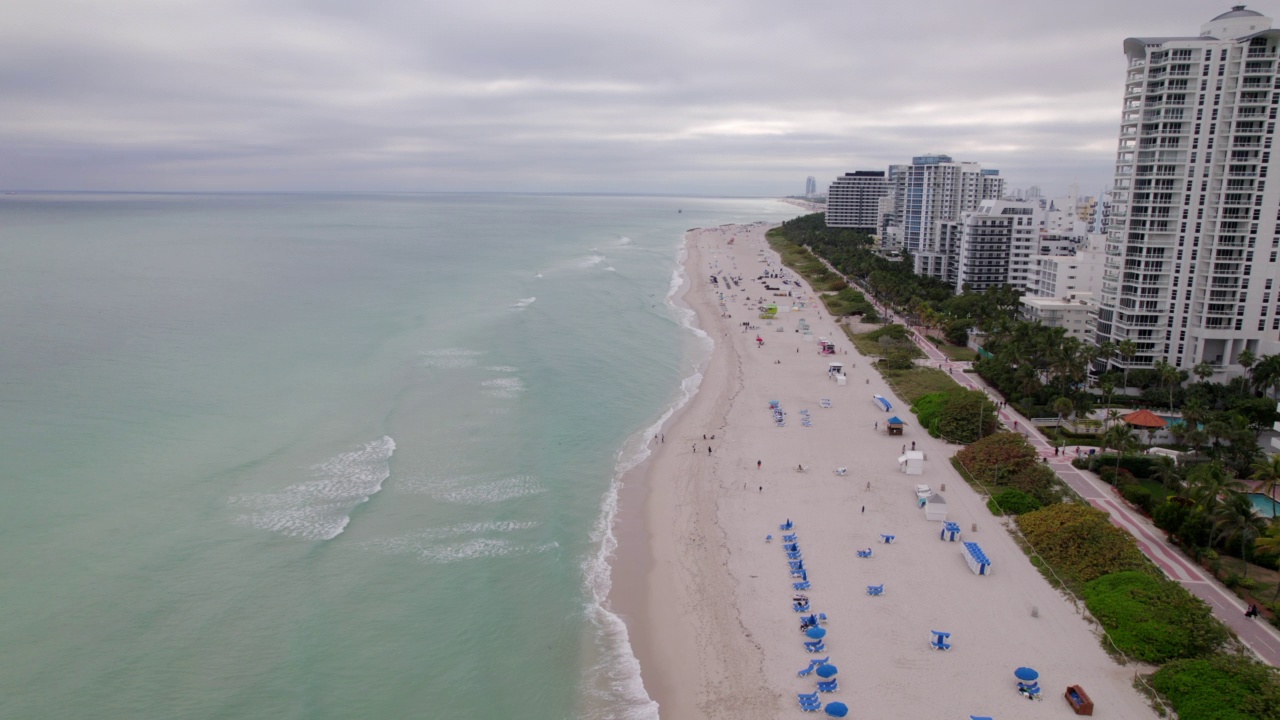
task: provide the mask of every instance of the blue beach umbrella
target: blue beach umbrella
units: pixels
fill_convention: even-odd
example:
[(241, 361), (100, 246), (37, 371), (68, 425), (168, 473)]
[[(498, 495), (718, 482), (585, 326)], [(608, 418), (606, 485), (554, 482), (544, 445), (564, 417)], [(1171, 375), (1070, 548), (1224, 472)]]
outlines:
[(1020, 667), (1015, 670), (1015, 677), (1020, 680), (1027, 682), (1035, 681), (1038, 677), (1038, 672), (1031, 668), (1027, 667)]
[(835, 717), (840, 718), (845, 717), (848, 713), (848, 708), (844, 703), (838, 702), (831, 702), (826, 705), (824, 709), (825, 714), (831, 717)]
[(827, 631), (820, 627), (815, 626), (810, 628), (806, 631), (806, 635), (810, 638), (815, 640), (823, 638)]
[(830, 678), (838, 674), (838, 668), (831, 664), (822, 664), (816, 669), (816, 673), (819, 677), (826, 678)]

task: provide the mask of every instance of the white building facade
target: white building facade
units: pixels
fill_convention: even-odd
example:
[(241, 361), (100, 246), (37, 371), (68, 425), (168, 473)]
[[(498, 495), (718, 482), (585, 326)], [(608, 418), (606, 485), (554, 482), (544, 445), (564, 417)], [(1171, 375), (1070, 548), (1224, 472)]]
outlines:
[(953, 245), (940, 236), (942, 223), (958, 221), (964, 212), (976, 210), (983, 199), (999, 199), (1003, 190), (1003, 180), (997, 170), (987, 169), (976, 163), (955, 162), (947, 155), (927, 155), (914, 157), (910, 166), (894, 166), (893, 179), (896, 221), (901, 230), (901, 244), (914, 257), (914, 272), (956, 283), (955, 270), (958, 265), (952, 254)]
[[(1280, 31), (1271, 30), (1272, 20), (1240, 5), (1204, 24), (1198, 37), (1130, 38), (1123, 43), (1128, 65), (1097, 326), (1097, 341), (1134, 341), (1138, 350), (1128, 365), (1145, 368), (1160, 360), (1185, 370), (1205, 361), (1233, 375), (1243, 371), (1236, 361), (1243, 350), (1267, 355), (1280, 349), (1280, 177), (1269, 177), (1280, 93), (1277, 53)], [(1114, 358), (1113, 366), (1124, 366), (1125, 358)]]
[(848, 228), (869, 234), (877, 234), (881, 199), (889, 195), (890, 187), (884, 171), (857, 171), (840, 176), (829, 188), (827, 197), (826, 222), (827, 227)]

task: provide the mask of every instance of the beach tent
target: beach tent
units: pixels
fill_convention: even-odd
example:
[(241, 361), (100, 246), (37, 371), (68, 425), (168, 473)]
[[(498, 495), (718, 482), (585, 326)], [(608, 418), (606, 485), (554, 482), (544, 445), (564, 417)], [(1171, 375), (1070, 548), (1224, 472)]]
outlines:
[(765, 305), (760, 314), (760, 319), (772, 319), (776, 317), (778, 309), (776, 304), (772, 304)]
[(839, 362), (830, 362), (828, 369), (829, 376), (835, 376), (843, 374), (843, 364)]
[(890, 418), (887, 422), (888, 434), (891, 435), (903, 435), (903, 428), (905, 424), (900, 418), (895, 415)]
[(991, 564), (989, 559), (985, 555), (978, 544), (973, 542), (963, 542), (963, 546), (962, 553), (967, 563), (974, 574), (983, 575), (989, 575), (991, 572)]
[(907, 451), (897, 459), (902, 473), (910, 475), (922, 475), (923, 471), (924, 457), (924, 453), (920, 451)]
[(940, 495), (935, 493), (926, 498), (924, 506), (926, 520), (933, 521), (945, 522), (947, 513), (947, 507), (945, 499)]
[(882, 396), (877, 394), (873, 394), (873, 402), (884, 411), (888, 412), (892, 410), (892, 405), (887, 399)]

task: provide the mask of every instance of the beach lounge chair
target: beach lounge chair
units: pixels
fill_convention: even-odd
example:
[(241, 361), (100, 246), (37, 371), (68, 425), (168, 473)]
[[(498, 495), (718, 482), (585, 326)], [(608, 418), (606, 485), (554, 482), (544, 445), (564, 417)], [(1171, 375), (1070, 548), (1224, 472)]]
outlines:
[(937, 640), (933, 640), (930, 644), (934, 649), (939, 650), (946, 651), (951, 649), (951, 644)]
[(818, 691), (821, 693), (830, 693), (838, 690), (838, 680), (832, 679), (833, 680), (822, 682), (818, 682), (816, 686)]
[(792, 542), (786, 542), (783, 547), (784, 551), (791, 552), (795, 552), (799, 550), (798, 543)]
[(793, 583), (793, 588), (798, 591), (810, 589), (810, 584), (808, 580)]
[(793, 610), (796, 612), (810, 612), (810, 605), (807, 601), (803, 603), (793, 603)]
[(873, 552), (871, 548), (864, 550), (857, 550), (856, 552), (858, 557), (863, 558), (870, 558), (873, 556)]
[(787, 552), (786, 554), (789, 560), (795, 560), (797, 561), (802, 560), (802, 553), (798, 552)]
[[(798, 693), (797, 696), (800, 701), (805, 702), (820, 702), (819, 693), (815, 692), (813, 693)], [(816, 667), (817, 661), (811, 661), (811, 664)]]
[(951, 644), (946, 641), (950, 638), (950, 633), (941, 631), (931, 630), (932, 636), (930, 644), (934, 649), (945, 651), (951, 649)]
[(793, 533), (787, 534), (782, 536), (782, 540), (785, 542), (796, 542), (798, 539), (798, 534)]
[(815, 614), (811, 614), (801, 618), (801, 629), (803, 630), (818, 624), (817, 618)]
[(791, 570), (791, 578), (797, 578), (801, 580), (807, 580), (807, 571), (802, 568), (799, 569), (793, 568)]
[(826, 408), (831, 408), (832, 404), (830, 398), (821, 398), (820, 403), (821, 407)]
[(871, 585), (867, 586), (867, 594), (873, 596), (879, 596), (883, 594), (884, 583), (879, 585)]
[(800, 703), (800, 707), (803, 711), (808, 712), (818, 712), (821, 708), (821, 702), (815, 703), (806, 703), (802, 701)]
[(848, 467), (840, 467), (833, 471), (836, 476), (846, 476), (848, 473)]
[(826, 650), (824, 641), (820, 639), (820, 640), (803, 642), (803, 644), (807, 652), (812, 653), (822, 652)]
[(794, 525), (790, 519), (786, 519), (788, 520), (783, 524), (779, 525), (779, 530), (788, 531), (792, 529)]
[(888, 534), (881, 534), (883, 544), (891, 544), (896, 540), (896, 535)]
[(797, 560), (788, 560), (789, 567), (793, 570), (805, 570), (802, 558)]

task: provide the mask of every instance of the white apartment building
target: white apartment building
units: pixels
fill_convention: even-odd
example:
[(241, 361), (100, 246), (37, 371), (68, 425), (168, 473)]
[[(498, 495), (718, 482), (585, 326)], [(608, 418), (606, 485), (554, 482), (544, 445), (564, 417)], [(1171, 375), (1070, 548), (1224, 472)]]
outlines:
[[(1025, 290), (1034, 271), (1033, 262), (1038, 253), (1038, 241), (1044, 216), (1037, 201), (1027, 201), (987, 199), (982, 201), (976, 210), (964, 213), (958, 222), (944, 223), (939, 233), (939, 247), (955, 259), (955, 270), (950, 273), (958, 293), (965, 290), (980, 291), (1008, 283)], [(957, 242), (943, 242), (954, 233), (959, 236)]]
[(1003, 180), (994, 169), (983, 169), (978, 163), (954, 162), (950, 156), (935, 154), (914, 157), (910, 166), (891, 166), (891, 177), (895, 201), (894, 220), (901, 229), (901, 244), (914, 257), (914, 269), (917, 274), (928, 275), (956, 283), (957, 279), (954, 274), (958, 264), (951, 251), (955, 244), (940, 235), (943, 223), (958, 221), (964, 212), (976, 210), (982, 200), (999, 198), (1003, 190)]
[(1042, 255), (1035, 259), (1035, 270), (1027, 289), (1029, 296), (1047, 298), (1060, 298), (1075, 294), (1097, 296), (1101, 289), (1103, 268), (1106, 256), (1100, 251), (1085, 249), (1074, 254), (1054, 255)]
[(880, 201), (890, 193), (890, 187), (884, 171), (857, 171), (840, 176), (829, 186), (825, 219), (827, 227), (848, 228), (869, 234), (879, 234), (878, 224)]
[[(1206, 361), (1234, 375), (1242, 371), (1236, 360), (1243, 350), (1267, 355), (1280, 349), (1280, 177), (1269, 178), (1280, 95), (1277, 56), (1280, 32), (1272, 29), (1272, 20), (1239, 4), (1203, 25), (1198, 37), (1128, 38), (1124, 43), (1128, 64), (1097, 327), (1097, 341), (1133, 341), (1139, 350), (1128, 364), (1140, 368), (1162, 360), (1185, 370)], [(1124, 365), (1124, 358), (1114, 358), (1113, 366)]]
[(1087, 293), (1069, 295), (1065, 297), (1047, 297), (1025, 296), (1019, 299), (1023, 307), (1022, 314), (1024, 319), (1039, 322), (1045, 326), (1066, 328), (1068, 337), (1074, 337), (1082, 341), (1088, 341), (1093, 331), (1090, 315), (1095, 309), (1092, 296)]

